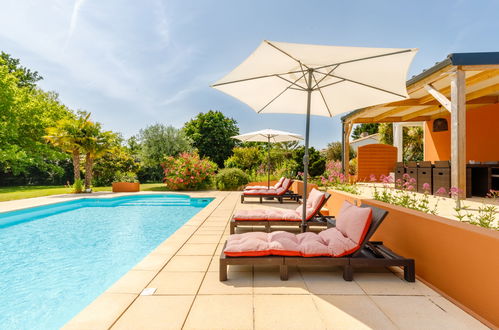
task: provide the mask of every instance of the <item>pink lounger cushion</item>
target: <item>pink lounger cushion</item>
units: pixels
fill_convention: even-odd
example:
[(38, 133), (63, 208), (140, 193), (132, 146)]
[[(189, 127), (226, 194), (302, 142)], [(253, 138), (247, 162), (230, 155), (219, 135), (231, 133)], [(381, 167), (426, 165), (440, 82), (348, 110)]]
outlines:
[[(233, 219), (240, 221), (302, 221), (302, 204), (296, 210), (282, 209), (272, 209), (266, 210), (262, 209), (250, 210), (241, 210), (236, 212)], [(313, 188), (307, 200), (307, 213), (306, 219), (309, 220), (318, 212), (325, 198), (325, 193), (319, 191)]]
[(351, 254), (358, 250), (371, 224), (371, 209), (367, 208), (362, 208), (349, 204), (351, 205), (343, 205), (342, 210), (343, 213), (341, 222), (349, 222), (342, 225), (348, 228), (344, 233), (336, 227), (328, 229), (317, 234), (309, 232), (296, 235), (288, 232), (280, 231), (270, 233), (258, 232), (252, 232), (241, 234), (234, 234), (229, 237), (224, 252), (228, 256), (236, 257), (243, 256), (265, 256), (269, 255), (284, 256), (297, 256), (308, 257), (323, 256), (340, 257)]
[(278, 196), (282, 195), (287, 191), (289, 190), (293, 181), (289, 179), (285, 178), (282, 183), (281, 187), (280, 187), (276, 189), (273, 188), (269, 189), (260, 189), (244, 190), (244, 195), (267, 195)]
[[(265, 190), (269, 189), (269, 187), (267, 186), (260, 185), (256, 185), (254, 186), (247, 186), (246, 185), (245, 190)], [(275, 189), (280, 188), (285, 178), (283, 177), (280, 178), (280, 179), (275, 185), (271, 186), (270, 189)]]

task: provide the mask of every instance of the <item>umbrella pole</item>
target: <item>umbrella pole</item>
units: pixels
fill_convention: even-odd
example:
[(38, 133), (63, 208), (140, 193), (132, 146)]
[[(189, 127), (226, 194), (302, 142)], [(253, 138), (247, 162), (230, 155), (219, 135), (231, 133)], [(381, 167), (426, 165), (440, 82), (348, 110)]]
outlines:
[(268, 161), (267, 165), (268, 173), (268, 189), (270, 189), (270, 136), (268, 136)]
[(304, 168), (304, 176), (303, 181), (304, 183), (302, 211), (302, 221), (301, 228), (302, 232), (306, 232), (307, 228), (306, 220), (307, 216), (306, 214), (307, 194), (308, 169), (309, 161), (309, 154), (308, 150), (309, 146), (309, 141), (310, 119), (311, 97), (312, 89), (312, 78), (313, 70), (309, 68), (308, 73), (308, 78), (307, 101), (306, 129), (305, 140), (305, 147), (303, 160)]

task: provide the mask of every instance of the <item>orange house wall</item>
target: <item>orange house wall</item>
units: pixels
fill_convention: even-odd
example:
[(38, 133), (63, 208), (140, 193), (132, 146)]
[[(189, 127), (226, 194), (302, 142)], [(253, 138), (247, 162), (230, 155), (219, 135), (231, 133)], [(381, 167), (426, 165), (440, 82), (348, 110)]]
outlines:
[[(467, 132), (466, 136), (467, 140), (467, 155), (466, 160), (483, 161), (499, 161), (499, 103), (493, 105), (485, 106), (480, 108), (472, 109), (467, 111)], [(433, 121), (427, 121), (424, 126), (425, 134), (425, 148), (424, 157), (427, 161), (450, 160), (450, 150), (451, 128), (450, 116), (441, 118), (446, 118), (449, 126), (449, 130), (444, 132), (432, 132)]]

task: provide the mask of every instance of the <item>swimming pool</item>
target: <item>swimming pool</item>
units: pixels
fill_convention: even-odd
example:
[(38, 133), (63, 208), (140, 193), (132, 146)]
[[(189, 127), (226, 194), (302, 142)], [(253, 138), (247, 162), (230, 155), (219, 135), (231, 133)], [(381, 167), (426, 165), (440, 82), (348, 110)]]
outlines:
[(87, 198), (0, 214), (0, 324), (2, 329), (55, 329), (63, 325), (116, 281), (161, 243), (209, 203), (211, 198), (192, 198), (184, 195), (156, 194), (128, 196), (112, 198)]

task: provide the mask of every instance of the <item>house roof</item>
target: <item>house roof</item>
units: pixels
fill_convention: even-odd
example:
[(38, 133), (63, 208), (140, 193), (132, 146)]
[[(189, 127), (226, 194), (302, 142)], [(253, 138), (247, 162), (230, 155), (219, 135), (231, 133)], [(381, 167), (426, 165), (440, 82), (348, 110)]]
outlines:
[(499, 52), (482, 52), (478, 53), (450, 53), (447, 58), (408, 80), (407, 87), (410, 98), (404, 100), (355, 110), (342, 117), (342, 121), (354, 123), (371, 122), (423, 121), (442, 114), (446, 111), (432, 96), (427, 93), (424, 87), (429, 84), (446, 96), (450, 95), (450, 80), (447, 74), (459, 67), (466, 71), (466, 77), (467, 93), (479, 92), (472, 95), (472, 98), (467, 98), (471, 108), (498, 102), (499, 86)]

